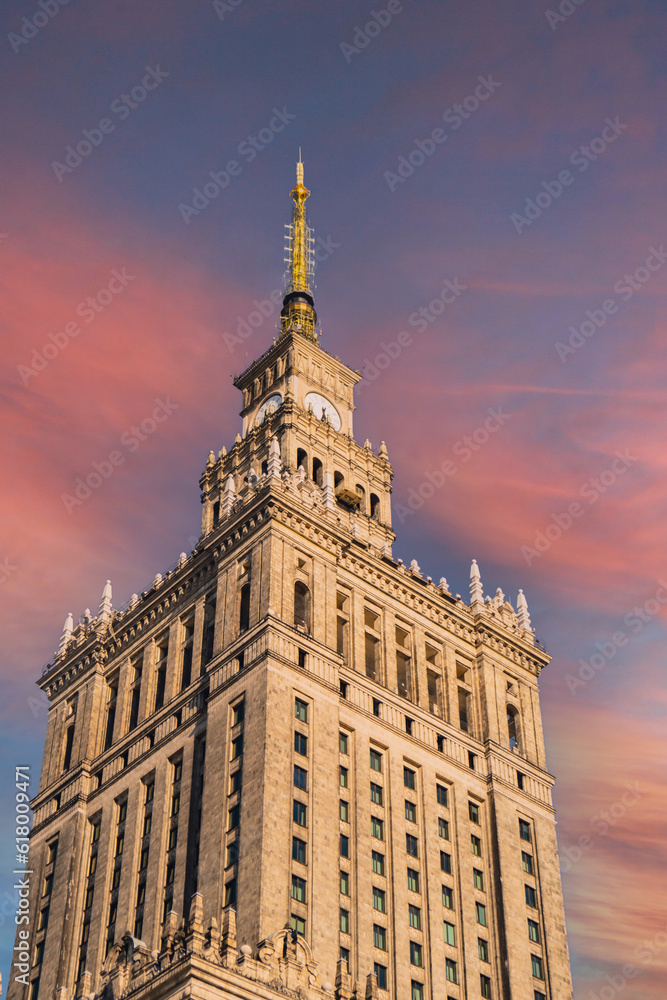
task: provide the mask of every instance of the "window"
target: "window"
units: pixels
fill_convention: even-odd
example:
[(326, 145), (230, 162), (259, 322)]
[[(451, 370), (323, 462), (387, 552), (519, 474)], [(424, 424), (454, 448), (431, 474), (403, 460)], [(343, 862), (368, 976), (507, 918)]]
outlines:
[(436, 795), (438, 804), (447, 807), (448, 805), (448, 791), (446, 787), (440, 784), (436, 784)]
[(232, 753), (231, 754), (231, 760), (237, 759), (242, 755), (243, 751), (243, 735), (239, 735), (232, 741), (231, 746)]
[(348, 769), (341, 766), (340, 769), (340, 786), (347, 788), (348, 786)]
[(306, 805), (298, 801), (294, 801), (293, 806), (293, 821), (298, 825), (305, 827), (307, 824), (306, 820), (307, 812)]
[(474, 887), (480, 891), (484, 891), (484, 881), (483, 872), (478, 869), (473, 869), (473, 879)]
[(293, 782), (295, 787), (305, 791), (307, 788), (307, 771), (299, 766), (294, 764), (294, 777)]
[(373, 715), (376, 717), (380, 717), (381, 700), (373, 698)]
[(526, 842), (530, 843), (532, 839), (531, 834), (531, 827), (530, 823), (524, 820), (519, 820), (519, 824), (520, 838)]
[(456, 962), (450, 959), (446, 959), (446, 980), (455, 984), (458, 982), (457, 971), (457, 967)]
[(386, 895), (385, 891), (376, 887), (373, 887), (373, 908), (381, 912), (385, 912), (386, 908)]
[(378, 989), (387, 990), (387, 968), (379, 963), (374, 963), (374, 974), (376, 978)]
[(521, 771), (517, 771), (517, 785), (520, 790), (524, 790), (524, 775)]
[(349, 837), (345, 835), (340, 835), (340, 855), (345, 858), (349, 857)]
[(535, 921), (531, 919), (528, 919), (528, 935), (530, 940), (536, 943), (540, 943), (540, 931), (539, 924)]
[(230, 777), (230, 795), (237, 793), (241, 791), (242, 783), (242, 772), (239, 767)]
[(533, 860), (533, 856), (526, 852), (522, 852), (522, 865), (523, 871), (530, 875), (534, 875)]
[(409, 926), (417, 930), (421, 930), (421, 913), (420, 908), (410, 904), (408, 908), (409, 910)]
[[(63, 766), (63, 771), (70, 770), (74, 735), (74, 725), (70, 725), (67, 729), (66, 734), (65, 748)], [(138, 700), (137, 702), (137, 712), (138, 710)]]
[(294, 624), (310, 632), (310, 593), (308, 587), (300, 581), (296, 581), (294, 589)]
[(539, 991), (534, 991), (534, 1000), (547, 1000), (546, 995)]
[(205, 599), (204, 617), (202, 631), (202, 643), (200, 664), (203, 669), (212, 659), (213, 653), (215, 630), (216, 606), (216, 598), (215, 594), (211, 594)]
[(343, 822), (349, 822), (349, 806), (348, 802), (344, 800), (340, 800), (340, 820)]
[(483, 998), (491, 998), (491, 981), (489, 977), (483, 974), (480, 974), (480, 993)]
[(348, 738), (347, 734), (341, 732), (339, 735), (339, 750), (341, 754), (348, 755)]
[(373, 947), (386, 951), (386, 928), (375, 923), (373, 926)]
[(343, 895), (350, 896), (349, 883), (349, 873), (341, 869), (340, 874), (340, 893)]
[(340, 947), (340, 959), (344, 962), (349, 966), (349, 949), (344, 947)]
[(517, 719), (518, 714), (515, 708), (511, 706), (507, 706), (507, 720), (509, 744), (511, 749), (518, 748), (519, 744), (518, 735), (518, 730), (519, 728)]
[(424, 993), (423, 988), (423, 984), (419, 982), (415, 981), (411, 981), (411, 1000), (423, 1000)]
[(371, 782), (370, 787), (370, 792), (371, 802), (377, 805), (382, 806), (383, 800), (383, 791), (382, 786), (375, 783)]
[(482, 938), (478, 938), (478, 958), (482, 961), (488, 963), (489, 961), (488, 941)]
[(480, 838), (474, 835), (471, 835), (471, 850), (473, 854), (477, 856), (481, 856), (481, 842)]
[(294, 737), (294, 749), (296, 753), (303, 756), (307, 756), (307, 737), (295, 730)]
[(532, 973), (533, 977), (542, 980), (544, 979), (543, 968), (543, 963), (541, 957), (535, 955), (531, 955), (531, 959)]
[(536, 890), (532, 887), (526, 884), (525, 887), (525, 896), (526, 904), (532, 908), (537, 908)]
[(483, 926), (487, 926), (486, 910), (486, 906), (478, 902), (476, 905), (476, 917), (477, 923)]
[(298, 838), (294, 837), (292, 843), (292, 859), (304, 865), (306, 864), (306, 843)]
[(455, 948), (456, 940), (455, 925), (447, 921), (443, 922), (444, 935), (444, 939), (447, 944)]
[(235, 877), (225, 884), (224, 907), (232, 906), (236, 903), (237, 895), (237, 882)]
[(406, 834), (406, 851), (410, 856), (415, 857), (419, 857), (418, 847), (418, 843), (417, 838), (410, 834)]
[(290, 925), (292, 930), (296, 931), (297, 934), (303, 936), (305, 935), (305, 920), (297, 915), (292, 914), (290, 918)]
[(370, 752), (370, 768), (378, 772), (382, 772), (382, 754), (375, 750), (371, 749)]
[(375, 816), (371, 816), (371, 836), (379, 840), (383, 840), (383, 821)]
[(236, 705), (232, 706), (232, 719), (231, 723), (233, 728), (241, 724), (244, 720), (244, 701), (239, 701)]
[(408, 800), (405, 800), (405, 817), (407, 821), (414, 823), (417, 821), (416, 814), (416, 805)]
[(297, 698), (295, 700), (295, 718), (302, 722), (307, 723), (308, 721), (308, 707), (307, 703)]
[(56, 860), (58, 847), (58, 841), (57, 839), (48, 843), (46, 865), (54, 864)]
[(374, 873), (383, 876), (384, 874), (384, 855), (376, 851), (372, 851), (372, 869)]
[(239, 842), (238, 839), (227, 845), (226, 862), (226, 868), (232, 867), (238, 860), (239, 854)]
[(453, 889), (444, 885), (442, 888), (442, 900), (443, 906), (449, 909), (453, 909)]
[(380, 641), (371, 634), (367, 632), (365, 634), (365, 673), (368, 678), (378, 680), (378, 669), (380, 661)]
[(239, 602), (239, 626), (240, 632), (247, 631), (249, 627), (250, 607), (250, 584), (246, 583), (241, 588)]
[(407, 872), (408, 888), (410, 892), (418, 893), (420, 892), (419, 885), (419, 871), (409, 868), (408, 867)]
[(49, 906), (47, 906), (40, 911), (37, 930), (43, 930), (47, 927), (48, 923), (49, 913)]
[(350, 919), (349, 910), (340, 908), (340, 929), (341, 933), (350, 934)]
[(181, 679), (181, 691), (188, 687), (191, 681), (193, 653), (194, 631), (194, 621), (183, 622), (182, 660)]
[(440, 817), (438, 821), (439, 836), (445, 840), (449, 840), (449, 826), (448, 821)]
[(415, 790), (415, 771), (409, 768), (404, 767), (404, 786), (410, 789)]
[(44, 940), (36, 944), (35, 949), (34, 960), (33, 965), (40, 965), (43, 959), (44, 947)]
[(421, 967), (423, 962), (422, 953), (422, 946), (418, 943), (410, 940), (410, 963), (418, 967)]
[(469, 817), (470, 821), (476, 824), (479, 824), (479, 807), (476, 803), (470, 802), (468, 803), (469, 809)]
[(440, 851), (440, 860), (441, 870), (447, 874), (451, 874), (451, 856), (448, 852)]

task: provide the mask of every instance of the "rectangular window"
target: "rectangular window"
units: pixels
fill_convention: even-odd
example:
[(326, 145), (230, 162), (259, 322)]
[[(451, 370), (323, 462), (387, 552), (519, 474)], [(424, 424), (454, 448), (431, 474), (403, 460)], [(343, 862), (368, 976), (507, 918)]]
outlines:
[(295, 875), (292, 875), (291, 882), (291, 890), (292, 898), (301, 903), (305, 903), (306, 899), (306, 884), (305, 880)]
[(416, 805), (408, 800), (405, 800), (405, 816), (406, 820), (412, 823), (417, 823), (416, 810)]
[(525, 887), (525, 896), (526, 904), (532, 908), (537, 908), (536, 890), (532, 887), (526, 884)]
[(535, 921), (531, 919), (528, 919), (528, 935), (530, 940), (536, 943), (540, 943), (540, 931), (539, 924)]
[(446, 980), (455, 984), (458, 982), (457, 971), (457, 967), (456, 962), (450, 959), (446, 959)]
[(371, 802), (380, 806), (382, 806), (383, 802), (383, 791), (382, 786), (372, 782), (370, 784), (370, 794)]
[(350, 892), (349, 883), (350, 881), (348, 872), (341, 870), (340, 873), (340, 892), (342, 895), (349, 896)]
[(347, 788), (348, 786), (348, 769), (341, 766), (340, 769), (340, 786)]
[(228, 830), (232, 830), (239, 826), (240, 818), (240, 806), (241, 805), (237, 804), (229, 809), (228, 814), (229, 821), (228, 824)]
[(379, 963), (374, 963), (374, 974), (376, 978), (378, 989), (387, 990), (387, 968)]
[(525, 841), (530, 843), (532, 838), (531, 837), (531, 828), (530, 823), (524, 820), (519, 820), (519, 824), (520, 838)]
[(440, 817), (438, 821), (439, 836), (445, 840), (449, 840), (449, 825), (448, 821)]
[(295, 718), (302, 722), (307, 723), (308, 721), (308, 704), (296, 697), (295, 702)]
[(236, 726), (241, 724), (244, 720), (244, 702), (243, 700), (238, 703), (232, 707), (232, 728), (236, 727)]
[(418, 839), (410, 834), (406, 834), (406, 851), (410, 856), (415, 857), (419, 857), (418, 846)]
[(384, 855), (376, 851), (372, 851), (372, 869), (374, 873), (383, 876), (385, 871), (384, 864)]
[(386, 951), (386, 928), (375, 923), (373, 926), (373, 947)]
[(304, 936), (306, 927), (305, 920), (297, 915), (292, 914), (290, 918), (290, 923), (291, 929), (295, 931), (299, 935)]
[(526, 852), (522, 852), (522, 865), (523, 871), (530, 875), (534, 875), (533, 862), (533, 856)]
[(424, 995), (423, 984), (419, 982), (415, 981), (411, 981), (411, 1000), (423, 1000)]
[(232, 741), (231, 746), (231, 760), (236, 760), (242, 755), (243, 751), (243, 735), (239, 735)]
[(485, 905), (480, 903), (476, 903), (476, 915), (477, 923), (483, 926), (487, 926), (486, 907)]
[(444, 885), (442, 888), (442, 902), (443, 906), (449, 909), (453, 909), (453, 889)]
[(370, 752), (370, 768), (378, 772), (382, 772), (382, 754), (375, 750), (371, 749)]
[(296, 753), (303, 756), (307, 756), (307, 737), (295, 730), (294, 737), (294, 749)]
[(385, 912), (386, 908), (386, 895), (385, 891), (376, 887), (373, 887), (373, 908), (381, 912)]
[(482, 962), (488, 963), (489, 961), (488, 941), (486, 939), (478, 938), (478, 957)]
[(307, 812), (306, 805), (298, 801), (294, 801), (293, 806), (293, 821), (298, 825), (304, 827), (308, 824), (306, 820)]
[(483, 974), (480, 974), (480, 988), (481, 996), (487, 1000), (490, 1000), (491, 996), (491, 981), (489, 977)]
[(446, 787), (440, 784), (436, 784), (436, 795), (438, 804), (447, 807), (448, 805), (448, 791)]
[(473, 869), (473, 879), (474, 887), (480, 891), (484, 891), (484, 881), (483, 872), (478, 869)]
[(349, 969), (349, 960), (350, 956), (349, 949), (344, 947), (340, 947), (340, 959), (347, 964)]
[(422, 952), (422, 946), (418, 943), (410, 940), (410, 963), (418, 967), (421, 967), (423, 963)]
[(450, 946), (455, 947), (456, 941), (455, 925), (447, 921), (443, 921), (444, 938), (445, 942)]
[(306, 864), (306, 843), (298, 838), (294, 837), (292, 843), (292, 859), (304, 865)]
[(480, 838), (474, 835), (471, 835), (471, 848), (472, 854), (477, 856), (481, 856), (482, 852), (481, 847), (481, 842)]
[(419, 871), (409, 868), (408, 867), (407, 872), (408, 889), (415, 893), (419, 893)]
[(233, 866), (238, 861), (239, 855), (239, 840), (238, 839), (227, 845), (226, 862), (226, 868)]
[(415, 789), (415, 771), (407, 767), (404, 767), (404, 786), (410, 789)]
[(371, 816), (371, 836), (379, 840), (383, 840), (383, 821), (375, 816)]
[(543, 967), (543, 963), (541, 957), (535, 955), (531, 955), (531, 959), (532, 973), (533, 977), (542, 980), (544, 979)]
[(365, 673), (368, 678), (378, 680), (378, 671), (380, 648), (380, 641), (369, 633), (365, 633)]
[(476, 824), (479, 824), (479, 807), (476, 803), (470, 802), (468, 803), (469, 809), (469, 817), (470, 821)]
[(183, 623), (184, 630), (182, 648), (181, 691), (188, 687), (191, 681), (193, 652), (194, 625), (193, 622)]
[(348, 755), (348, 737), (346, 733), (340, 732), (339, 737), (339, 750), (341, 754)]
[(349, 837), (345, 835), (340, 835), (340, 853), (341, 857), (348, 858), (349, 856)]
[(344, 800), (340, 800), (340, 820), (343, 822), (349, 822), (349, 806), (348, 802)]
[(341, 933), (350, 934), (350, 919), (349, 910), (340, 908), (340, 929)]
[(307, 771), (299, 766), (294, 764), (294, 775), (293, 782), (295, 787), (305, 791), (307, 788)]
[(540, 991), (534, 991), (534, 1000), (547, 1000), (546, 995), (544, 994)]
[(417, 930), (421, 930), (421, 912), (420, 908), (413, 905), (409, 905), (409, 925), (413, 928)]
[(447, 874), (451, 874), (451, 856), (448, 852), (440, 851), (440, 860), (441, 870)]

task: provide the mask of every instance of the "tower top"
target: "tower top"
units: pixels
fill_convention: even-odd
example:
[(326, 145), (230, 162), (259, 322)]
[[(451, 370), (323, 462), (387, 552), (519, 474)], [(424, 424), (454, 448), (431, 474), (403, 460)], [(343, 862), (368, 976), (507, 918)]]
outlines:
[(285, 292), (281, 314), (281, 329), (283, 334), (289, 331), (296, 332), (316, 343), (318, 339), (316, 329), (317, 317), (314, 307), (313, 290), (314, 264), (313, 239), (312, 230), (308, 227), (305, 203), (311, 192), (304, 186), (304, 167), (299, 149), (299, 160), (296, 166), (296, 184), (290, 193), (293, 203), (292, 222), (285, 226), (285, 261), (287, 265)]

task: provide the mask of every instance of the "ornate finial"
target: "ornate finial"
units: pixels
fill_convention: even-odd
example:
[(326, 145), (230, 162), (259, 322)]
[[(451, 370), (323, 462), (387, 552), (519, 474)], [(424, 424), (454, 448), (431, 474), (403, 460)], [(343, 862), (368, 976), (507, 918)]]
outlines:
[(518, 593), (517, 604), (517, 616), (520, 627), (527, 629), (532, 631), (532, 627), (526, 599), (522, 589), (520, 589)]
[(300, 152), (296, 170), (296, 185), (290, 193), (294, 203), (291, 224), (286, 226), (285, 247), (287, 268), (285, 293), (281, 315), (281, 328), (283, 333), (295, 331), (317, 343), (315, 328), (317, 320), (312, 292), (314, 269), (313, 234), (307, 223), (305, 203), (310, 194), (304, 183), (304, 170)]
[(72, 634), (73, 628), (73, 615), (71, 611), (67, 616), (64, 623), (63, 630), (60, 640), (59, 646), (56, 655), (60, 656), (64, 653)]
[(111, 581), (107, 580), (103, 589), (102, 598), (99, 608), (99, 617), (102, 621), (109, 617), (112, 609), (112, 590)]
[(474, 604), (478, 602), (483, 603), (483, 589), (480, 576), (479, 568), (475, 559), (472, 560), (470, 575), (470, 590), (471, 604)]
[(449, 586), (447, 581), (444, 576), (440, 578), (438, 586), (440, 590), (446, 593), (449, 593)]

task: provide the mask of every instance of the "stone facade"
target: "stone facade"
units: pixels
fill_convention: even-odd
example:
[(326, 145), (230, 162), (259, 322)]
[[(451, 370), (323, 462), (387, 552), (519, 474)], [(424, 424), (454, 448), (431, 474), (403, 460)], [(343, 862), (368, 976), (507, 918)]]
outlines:
[(98, 615), (67, 623), (58, 653), (39, 681), (51, 702), (31, 840), (30, 967), (21, 984), (12, 973), (8, 1000), (64, 1000), (68, 997), (271, 997), (448, 1000), (489, 996), (497, 1000), (572, 1000), (554, 821), (540, 713), (538, 678), (549, 657), (535, 640), (523, 594), (514, 609), (501, 592), (487, 598), (473, 562), (469, 603), (392, 556), (391, 469), (384, 443), (376, 451), (352, 438), (353, 394), (359, 375), (291, 327), (235, 383), (243, 395), (242, 432), (229, 452), (211, 453), (201, 480), (202, 535), (195, 549), (121, 610), (113, 610), (108, 585)]

